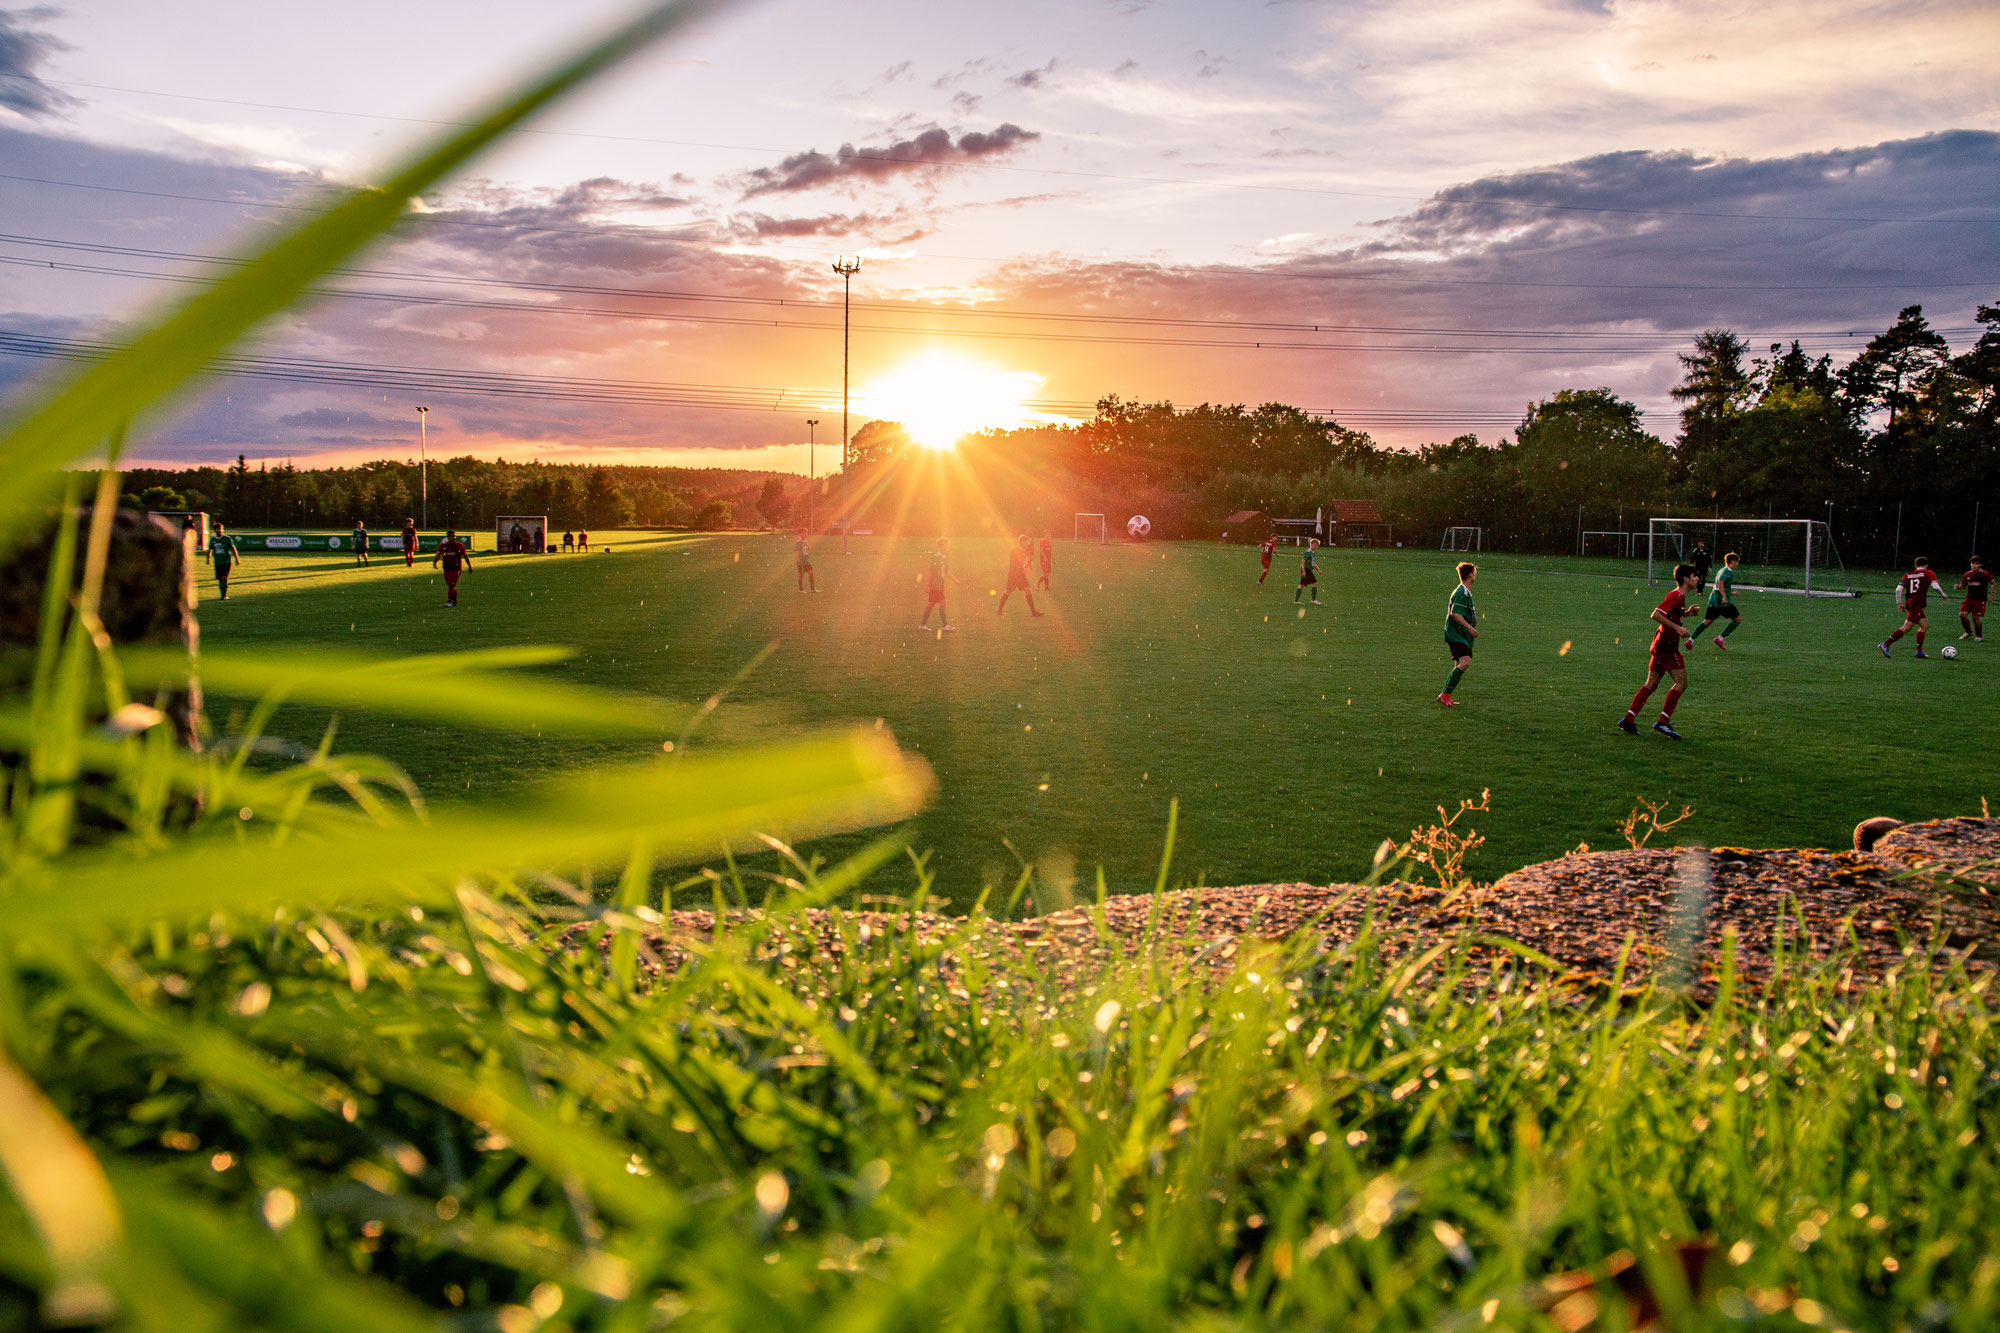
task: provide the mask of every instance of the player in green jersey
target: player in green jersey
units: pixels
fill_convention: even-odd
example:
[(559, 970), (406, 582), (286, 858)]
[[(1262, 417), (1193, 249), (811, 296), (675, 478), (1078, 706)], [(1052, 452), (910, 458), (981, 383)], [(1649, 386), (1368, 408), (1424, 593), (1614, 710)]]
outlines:
[(1445, 645), (1454, 665), (1437, 700), (1444, 706), (1457, 706), (1453, 693), (1472, 663), (1473, 641), (1477, 636), (1477, 617), (1471, 588), (1476, 575), (1476, 566), (1470, 562), (1461, 562), (1457, 567), (1459, 583), (1450, 596), (1444, 629)]
[(1321, 605), (1318, 593), (1318, 580), (1316, 564), (1316, 554), (1321, 544), (1317, 538), (1312, 538), (1302, 556), (1299, 585), (1294, 598), (1295, 604), (1299, 602), (1301, 596), (1310, 588), (1312, 594), (1311, 603), (1316, 606)]
[(1717, 619), (1726, 619), (1730, 622), (1712, 640), (1718, 649), (1728, 650), (1725, 641), (1740, 625), (1740, 611), (1733, 599), (1733, 585), (1740, 558), (1737, 552), (1728, 552), (1723, 558), (1723, 567), (1717, 574), (1708, 595), (1705, 607), (1705, 619), (1695, 632), (1694, 638), (1705, 632)]
[(242, 560), (241, 550), (233, 536), (228, 534), (223, 523), (217, 522), (210, 537), (209, 550), (214, 574), (220, 589), (220, 599), (228, 599), (228, 582), (234, 566)]
[(368, 545), (368, 533), (363, 521), (357, 517), (351, 536), (357, 558), (357, 563), (362, 566), (369, 566)]

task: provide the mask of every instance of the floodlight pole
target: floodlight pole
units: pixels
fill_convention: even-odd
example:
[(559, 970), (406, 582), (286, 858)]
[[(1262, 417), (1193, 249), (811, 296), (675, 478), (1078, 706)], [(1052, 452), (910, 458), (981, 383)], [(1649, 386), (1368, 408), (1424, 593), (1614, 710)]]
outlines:
[(819, 423), (817, 419), (806, 419), (809, 430), (809, 477), (808, 500), (808, 535), (815, 535), (814, 510), (814, 492), (816, 488), (815, 463), (816, 428)]
[(422, 527), (428, 530), (427, 489), (427, 415), (430, 408), (418, 405), (415, 409), (419, 417), (420, 429), (420, 482)]
[(849, 554), (853, 514), (850, 507), (849, 452), (849, 382), (851, 331), (851, 279), (861, 266), (860, 256), (840, 256), (832, 263), (833, 270), (842, 276), (844, 284), (843, 324), (842, 508), (844, 513), (842, 554)]

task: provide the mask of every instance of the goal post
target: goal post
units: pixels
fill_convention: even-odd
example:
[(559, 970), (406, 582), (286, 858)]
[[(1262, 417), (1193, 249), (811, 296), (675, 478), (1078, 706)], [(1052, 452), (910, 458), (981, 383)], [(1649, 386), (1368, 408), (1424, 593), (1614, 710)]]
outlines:
[(1079, 541), (1086, 540), (1086, 531), (1094, 531), (1097, 544), (1108, 544), (1108, 529), (1104, 513), (1079, 513), (1074, 514), (1074, 538)]
[(1735, 587), (1746, 590), (1798, 593), (1809, 596), (1855, 596), (1827, 523), (1819, 519), (1650, 518), (1646, 535), (1649, 584), (1670, 581), (1674, 564), (1690, 560), (1698, 545), (1704, 545), (1712, 559), (1710, 578), (1731, 550), (1740, 555)]
[(1593, 555), (1625, 558), (1632, 558), (1635, 534), (1626, 531), (1616, 530), (1585, 530), (1580, 533), (1577, 553), (1580, 557)]
[(1483, 528), (1476, 526), (1452, 526), (1446, 528), (1439, 549), (1452, 552), (1477, 552), (1483, 549)]

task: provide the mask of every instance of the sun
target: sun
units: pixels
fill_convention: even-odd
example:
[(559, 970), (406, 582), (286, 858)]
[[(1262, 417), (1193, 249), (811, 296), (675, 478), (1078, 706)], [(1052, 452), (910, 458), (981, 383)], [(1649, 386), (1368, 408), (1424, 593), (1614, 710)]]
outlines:
[(900, 423), (919, 447), (939, 451), (951, 450), (964, 435), (988, 429), (1012, 429), (1041, 418), (1025, 405), (1040, 388), (1044, 378), (1034, 372), (1006, 370), (971, 358), (939, 350), (913, 356), (864, 386), (857, 395), (866, 411), (875, 417)]

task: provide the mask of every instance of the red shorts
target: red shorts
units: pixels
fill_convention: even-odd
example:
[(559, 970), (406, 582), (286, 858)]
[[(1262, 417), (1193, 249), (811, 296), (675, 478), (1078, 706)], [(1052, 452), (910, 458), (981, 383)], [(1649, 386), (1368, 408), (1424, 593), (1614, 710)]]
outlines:
[(1664, 674), (1677, 670), (1684, 670), (1685, 664), (1680, 640), (1676, 639), (1669, 643), (1655, 644), (1651, 650), (1649, 660), (1649, 671)]
[(1961, 602), (1959, 610), (1961, 615), (1976, 617), (1983, 617), (1986, 611), (1987, 601), (1968, 598)]
[(1927, 603), (1922, 600), (1914, 600), (1905, 602), (1904, 609), (1907, 623), (1913, 623), (1927, 618)]
[(457, 569), (444, 569), (442, 574), (448, 589), (455, 590), (462, 571)]
[(934, 606), (943, 604), (946, 598), (945, 588), (939, 587), (929, 587), (927, 591), (927, 606)]
[(1031, 585), (1026, 576), (1016, 576), (1010, 574), (1006, 587), (1007, 593), (1017, 590), (1030, 591)]

